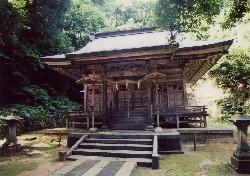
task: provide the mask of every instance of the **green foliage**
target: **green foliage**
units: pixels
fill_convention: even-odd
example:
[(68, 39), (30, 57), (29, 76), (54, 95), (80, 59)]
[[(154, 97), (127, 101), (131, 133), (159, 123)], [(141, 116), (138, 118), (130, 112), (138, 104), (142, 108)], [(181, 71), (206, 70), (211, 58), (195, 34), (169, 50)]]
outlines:
[(230, 96), (229, 98), (225, 98), (220, 100), (218, 103), (222, 108), (222, 112), (221, 121), (226, 122), (235, 115), (241, 113), (245, 113), (246, 111), (245, 107), (244, 106), (244, 101), (236, 97)]
[(210, 75), (216, 78), (216, 81), (218, 85), (225, 89), (228, 89), (232, 95), (237, 97), (243, 100), (247, 99), (249, 95), (250, 81), (250, 56), (246, 53), (244, 51), (238, 50), (234, 50), (229, 54), (227, 55), (211, 70)]
[(244, 110), (245, 108), (245, 113), (248, 114), (250, 114), (250, 100), (247, 100), (245, 103), (244, 108), (245, 106)]
[(132, 0), (127, 1), (111, 0), (107, 0), (101, 5), (97, 8), (104, 12), (106, 19), (106, 21), (107, 27), (101, 31), (107, 31), (122, 30), (140, 28), (150, 27), (154, 26), (154, 10), (156, 2), (155, 0), (142, 1)]
[(249, 111), (249, 107), (245, 103), (249, 97), (250, 79), (250, 59), (249, 55), (245, 52), (241, 50), (235, 49), (231, 53), (227, 55), (211, 70), (209, 74), (215, 78), (218, 85), (219, 85), (224, 89), (228, 90), (230, 94), (229, 98), (222, 99), (219, 103), (222, 108), (222, 120), (226, 121), (226, 120), (230, 118), (234, 115), (241, 112), (245, 113)]
[[(240, 21), (248, 14), (250, 8), (248, 0), (212, 0), (208, 1), (198, 0), (188, 0), (190, 1), (182, 0), (159, 0), (156, 7), (156, 22), (158, 26), (163, 28), (167, 30), (181, 32), (191, 32), (195, 34), (198, 39), (203, 39), (208, 38), (208, 31), (210, 28), (214, 28), (214, 24), (217, 23), (224, 29), (233, 27)], [(174, 34), (173, 37), (177, 37)]]
[(46, 117), (47, 114), (45, 110), (41, 106), (37, 107), (31, 106), (20, 104), (15, 104), (17, 105), (12, 105), (12, 106), (7, 108), (3, 108), (0, 110), (0, 114), (4, 116), (10, 115), (11, 114), (14, 109), (16, 114), (17, 115), (26, 119), (40, 119)]
[(65, 24), (65, 28), (64, 28), (66, 36), (71, 40), (71, 44), (75, 49), (79, 49), (83, 47), (89, 40), (91, 34), (95, 33), (104, 27), (104, 15), (95, 7), (91, 5), (88, 5), (80, 3), (74, 3), (71, 10), (67, 15), (66, 13)]
[(210, 23), (214, 22), (212, 17), (219, 14), (220, 12), (220, 0), (213, 0), (209, 1), (199, 0), (193, 0), (189, 1), (183, 0), (159, 0), (159, 2), (157, 5), (156, 11), (157, 17), (157, 23), (162, 27), (165, 29), (172, 31), (182, 31), (186, 32), (188, 31), (192, 31), (198, 32), (197, 29), (199, 29), (203, 22)]
[(224, 9), (224, 13), (225, 19), (222, 24), (222, 27), (225, 28), (229, 28), (235, 26), (236, 22), (243, 18), (247, 13), (250, 9), (250, 6), (248, 0), (224, 0), (224, 5), (225, 5)]
[(20, 117), (24, 118), (19, 129), (19, 132), (24, 132), (41, 129), (45, 128), (49, 128), (61, 126), (65, 125), (65, 123), (64, 114), (66, 110), (72, 110), (79, 109), (79, 104), (71, 101), (67, 98), (62, 96), (56, 97), (50, 97), (47, 92), (47, 91), (36, 86), (33, 85), (30, 87), (25, 88), (25, 92), (26, 91), (33, 96), (34, 100), (32, 101), (32, 105), (16, 104), (13, 105), (9, 107), (3, 108), (0, 109), (0, 115), (6, 116), (11, 114), (11, 112), (15, 111), (16, 115), (20, 116)]

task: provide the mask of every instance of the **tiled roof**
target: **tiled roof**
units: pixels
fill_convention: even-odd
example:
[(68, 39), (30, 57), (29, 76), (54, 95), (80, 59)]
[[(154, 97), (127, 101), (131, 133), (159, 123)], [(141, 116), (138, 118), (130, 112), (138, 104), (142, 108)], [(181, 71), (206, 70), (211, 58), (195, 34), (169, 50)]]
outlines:
[[(147, 30), (139, 30), (135, 31), (133, 30), (130, 32), (125, 31), (118, 33), (119, 32), (108, 33), (105, 35), (97, 34), (97, 38), (87, 44), (86, 46), (79, 50), (69, 54), (75, 54), (94, 53), (99, 52), (112, 51), (132, 49), (152, 47), (160, 46), (164, 46), (168, 45), (168, 43), (170, 36), (170, 32), (164, 31), (156, 31), (151, 29)], [(179, 44), (179, 48), (191, 47), (196, 46), (200, 46), (212, 44), (216, 44), (218, 42), (222, 42), (221, 40), (219, 41), (198, 41), (192, 40), (190, 36), (181, 34), (177, 39), (177, 41)]]
[[(136, 49), (145, 48), (158, 47), (162, 47), (167, 46), (170, 36), (170, 32), (166, 31), (158, 31), (154, 28), (146, 28), (148, 29), (143, 29), (131, 30), (111, 32), (99, 33), (95, 35), (93, 40), (89, 42), (86, 46), (79, 50), (74, 52), (63, 55), (48, 56), (43, 58), (63, 58), (68, 56), (72, 57), (75, 55), (82, 55), (89, 54), (93, 53), (93, 54), (97, 53), (115, 51)], [(179, 48), (184, 48), (197, 47), (216, 44), (227, 41), (229, 40), (205, 41), (198, 41), (192, 40), (190, 36), (186, 34), (181, 34), (177, 37), (177, 41), (179, 45)]]

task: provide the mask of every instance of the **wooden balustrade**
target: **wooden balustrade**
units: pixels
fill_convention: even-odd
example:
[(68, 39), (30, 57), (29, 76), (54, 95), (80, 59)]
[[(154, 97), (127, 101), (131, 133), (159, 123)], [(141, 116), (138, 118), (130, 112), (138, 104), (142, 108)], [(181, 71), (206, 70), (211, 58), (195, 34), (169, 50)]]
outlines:
[[(190, 124), (194, 126), (195, 127), (200, 127), (204, 128), (207, 127), (206, 117), (208, 116), (207, 111), (206, 112), (207, 108), (204, 106), (189, 106), (185, 107), (171, 108), (166, 108), (160, 107), (160, 121), (161, 125), (167, 124), (169, 119), (174, 118), (176, 122), (176, 127), (179, 128), (180, 126), (180, 124)], [(154, 114), (153, 115), (155, 120), (157, 115), (156, 110), (153, 110)]]
[[(90, 128), (93, 122), (91, 121), (92, 117), (92, 111), (76, 110), (72, 111), (68, 111), (65, 113), (66, 119), (66, 128)], [(103, 113), (98, 111), (99, 112), (95, 112), (95, 125), (99, 125), (99, 126), (103, 124)]]

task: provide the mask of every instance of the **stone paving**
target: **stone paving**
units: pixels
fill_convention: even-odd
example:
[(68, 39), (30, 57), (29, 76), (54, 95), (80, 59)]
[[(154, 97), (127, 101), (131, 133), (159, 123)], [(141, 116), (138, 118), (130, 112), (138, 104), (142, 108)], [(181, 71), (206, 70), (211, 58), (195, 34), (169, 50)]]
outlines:
[(78, 166), (73, 169), (65, 174), (63, 175), (66, 176), (80, 176), (84, 174), (91, 168), (99, 162), (98, 160), (89, 160), (91, 159), (87, 160), (82, 163)]
[(97, 175), (98, 176), (115, 176), (116, 174), (120, 169), (125, 162), (123, 161), (112, 161), (102, 169)]
[(134, 161), (130, 161), (119, 159), (121, 160), (110, 158), (99, 157), (95, 157), (89, 156), (90, 157), (88, 157), (84, 156), (80, 157), (76, 161), (72, 162), (53, 173), (48, 176), (130, 176), (135, 168), (136, 166), (136, 162)]

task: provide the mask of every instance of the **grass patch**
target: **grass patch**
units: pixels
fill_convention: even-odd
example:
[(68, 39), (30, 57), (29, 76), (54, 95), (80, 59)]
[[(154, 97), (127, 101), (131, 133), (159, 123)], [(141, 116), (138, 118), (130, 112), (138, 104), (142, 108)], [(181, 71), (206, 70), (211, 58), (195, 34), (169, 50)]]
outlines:
[(57, 162), (59, 157), (59, 153), (58, 155), (59, 151), (58, 146), (55, 146), (49, 150), (46, 151), (46, 158), (51, 162)]
[(5, 164), (1, 165), (0, 166), (0, 175), (3, 176), (15, 176), (25, 171), (31, 171), (36, 169), (37, 167), (37, 163), (34, 161), (26, 160), (22, 160), (20, 161), (11, 161)]
[(218, 119), (213, 118), (209, 117), (207, 119), (207, 123), (208, 127), (213, 128), (215, 128), (222, 129), (220, 128), (225, 129), (231, 129), (236, 130), (236, 128), (232, 123), (228, 122), (223, 122)]
[(236, 175), (234, 174), (229, 167), (230, 158), (232, 155), (235, 148), (234, 143), (226, 143), (222, 144), (209, 144), (197, 147), (197, 151), (193, 151), (192, 148), (186, 148), (183, 154), (167, 155), (163, 155), (160, 161), (160, 169), (156, 170), (151, 170), (151, 168), (138, 167), (135, 171), (133, 176), (156, 176), (154, 175), (161, 176), (196, 176), (200, 175), (205, 176), (220, 176), (224, 175), (228, 176), (232, 176)]
[(194, 155), (187, 153), (188, 154), (178, 155), (172, 155), (163, 157), (163, 160), (160, 161), (161, 170), (159, 171), (160, 175), (177, 176), (189, 176), (198, 171), (199, 169), (199, 164), (202, 160), (202, 157), (198, 155)]

